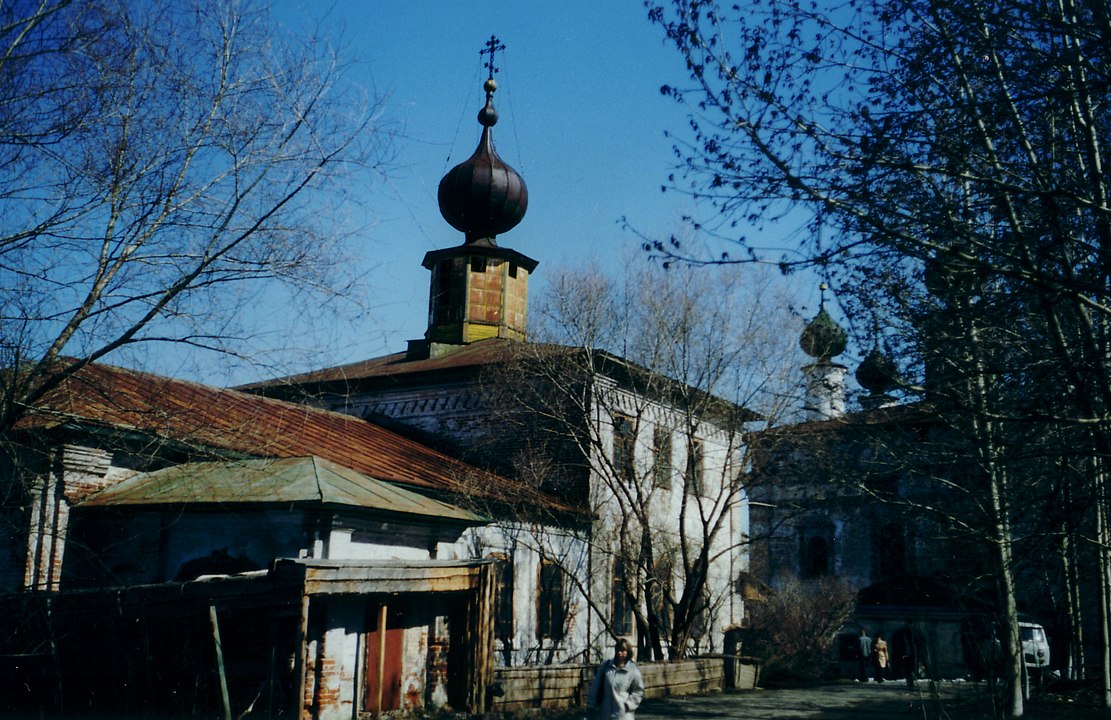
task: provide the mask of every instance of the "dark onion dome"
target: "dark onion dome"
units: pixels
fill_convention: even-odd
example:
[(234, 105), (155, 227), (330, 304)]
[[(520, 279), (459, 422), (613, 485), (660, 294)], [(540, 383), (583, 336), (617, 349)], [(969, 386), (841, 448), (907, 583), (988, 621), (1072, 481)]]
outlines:
[(492, 78), (485, 82), (486, 104), (477, 117), (483, 128), (478, 148), (470, 158), (451, 169), (439, 183), (438, 200), (441, 213), (450, 225), (465, 234), (467, 244), (486, 239), (493, 243), (494, 237), (515, 227), (522, 219), (527, 209), (528, 197), (527, 187), (519, 174), (499, 157), (493, 146), (491, 128), (499, 120), (491, 99), (498, 86)]
[(806, 354), (821, 361), (826, 361), (844, 351), (847, 345), (847, 335), (843, 328), (834, 321), (823, 307), (818, 314), (804, 329), (800, 338), (800, 346)]
[(858, 367), (855, 373), (856, 379), (860, 386), (874, 394), (884, 394), (898, 385), (898, 370), (894, 363), (876, 345)]

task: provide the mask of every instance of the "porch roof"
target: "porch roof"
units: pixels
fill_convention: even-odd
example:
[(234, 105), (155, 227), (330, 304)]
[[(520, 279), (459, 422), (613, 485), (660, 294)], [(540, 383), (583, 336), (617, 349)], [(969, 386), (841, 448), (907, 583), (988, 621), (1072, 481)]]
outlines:
[(81, 503), (81, 507), (100, 507), (146, 505), (215, 504), (332, 504), (466, 524), (483, 524), (491, 522), (482, 516), (456, 506), (368, 476), (322, 458), (311, 456), (295, 458), (231, 460), (186, 463), (151, 472), (137, 474), (88, 498)]

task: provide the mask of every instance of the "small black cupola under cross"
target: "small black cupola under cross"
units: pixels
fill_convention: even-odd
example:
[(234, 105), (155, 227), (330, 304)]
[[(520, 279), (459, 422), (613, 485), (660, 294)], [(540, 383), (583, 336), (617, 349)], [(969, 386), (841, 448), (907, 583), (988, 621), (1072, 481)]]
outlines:
[(497, 89), (495, 53), (505, 47), (492, 35), (480, 55), (489, 55), (484, 64), (489, 73), (484, 85), (487, 100), (477, 116), (482, 129), (478, 147), (468, 159), (452, 168), (439, 183), (438, 200), (441, 213), (450, 225), (464, 234), (464, 242), (459, 246), (427, 253), (422, 264), (432, 272), (429, 300), (429, 321), (424, 341), (412, 344), (409, 352), (422, 351), (435, 354), (479, 340), (494, 337), (525, 340), (528, 277), (539, 263), (519, 252), (498, 246), (495, 237), (513, 228), (523, 219), (528, 203), (527, 187), (519, 174), (499, 157), (494, 147), (491, 129), (499, 119), (492, 100)]

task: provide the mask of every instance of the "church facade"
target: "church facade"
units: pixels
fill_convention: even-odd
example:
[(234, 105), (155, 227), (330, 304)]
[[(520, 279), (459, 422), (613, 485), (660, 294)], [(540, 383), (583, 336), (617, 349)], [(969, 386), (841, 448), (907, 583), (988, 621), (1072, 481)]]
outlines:
[[(752, 547), (752, 574), (774, 589), (798, 582), (831, 581), (856, 597), (855, 613), (846, 620), (835, 655), (844, 676), (857, 676), (857, 643), (860, 630), (884, 635), (899, 658), (915, 657), (913, 664), (894, 664), (893, 675), (900, 678), (909, 673), (936, 678), (982, 678), (991, 663), (991, 647), (1000, 619), (995, 583), (996, 551), (974, 519), (979, 466), (953, 427), (929, 401), (898, 403), (888, 394), (898, 383), (894, 365), (875, 346), (856, 370), (856, 380), (865, 391), (858, 409), (846, 412), (844, 381), (847, 369), (834, 359), (845, 349), (845, 333), (822, 309), (805, 330), (799, 344), (814, 360), (803, 369), (807, 390), (803, 421), (752, 434), (753, 534), (764, 539)], [(1053, 622), (1051, 578), (1026, 575), (1017, 597), (1031, 632)], [(1048, 655), (1026, 657), (1027, 666), (1039, 671), (1049, 664)], [(1052, 628), (1051, 637), (1065, 632)]]
[[(657, 382), (644, 380), (651, 372), (599, 348), (574, 348), (530, 343), (526, 336), (528, 282), (538, 262), (497, 242), (523, 218), (529, 197), (523, 179), (497, 155), (492, 142), (494, 80), (486, 81), (487, 103), (478, 116), (483, 131), (474, 155), (445, 174), (438, 191), (441, 214), (465, 239), (460, 246), (428, 252), (422, 263), (430, 272), (429, 323), (423, 337), (400, 353), (245, 386), (243, 390), (359, 416), (431, 445), (466, 462), (541, 489), (581, 508), (588, 523), (572, 526), (555, 519), (511, 518), (485, 528), (477, 555), (499, 562), (501, 604), (498, 625), (498, 659), (506, 665), (566, 661), (597, 662), (617, 637), (627, 637), (657, 659), (721, 650), (725, 631), (743, 623), (743, 602), (735, 590), (737, 579), (747, 568), (747, 501), (740, 478), (746, 424), (756, 416), (722, 401), (686, 405)], [(677, 608), (694, 633), (670, 633)], [(640, 547), (644, 535), (660, 541), (649, 556)]]
[[(151, 711), (222, 707), (226, 714), (259, 710), (308, 718), (335, 718), (396, 709), (453, 708), (478, 714), (492, 708), (496, 667), (597, 661), (623, 636), (660, 659), (721, 650), (725, 632), (744, 621), (736, 580), (747, 568), (747, 502), (740, 479), (741, 442), (751, 414), (717, 400), (699, 411), (643, 383), (649, 372), (602, 350), (591, 350), (585, 372), (580, 349), (535, 345), (526, 340), (528, 281), (538, 262), (495, 241), (519, 222), (528, 204), (525, 183), (495, 152), (490, 131), (497, 119), (491, 71), (477, 151), (440, 182), (440, 212), (465, 238), (460, 246), (429, 252), (422, 263), (430, 271), (429, 322), (424, 337), (396, 355), (228, 390), (97, 364), (83, 365), (23, 418), (0, 466), (4, 497), (0, 512), (10, 529), (0, 562), (5, 706)], [(551, 377), (521, 371), (543, 360), (575, 360), (576, 388), (590, 387), (577, 411), (547, 417), (539, 406), (505, 404), (506, 391), (554, 398)]]

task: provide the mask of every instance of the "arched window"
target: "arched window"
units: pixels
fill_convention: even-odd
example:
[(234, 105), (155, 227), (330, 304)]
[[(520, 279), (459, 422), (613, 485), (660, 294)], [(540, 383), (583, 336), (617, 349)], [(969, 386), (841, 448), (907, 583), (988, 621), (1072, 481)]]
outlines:
[(800, 576), (805, 579), (812, 579), (832, 575), (834, 566), (833, 525), (827, 518), (815, 518), (804, 523), (800, 529), (800, 555), (799, 560)]
[(813, 536), (806, 539), (805, 555), (802, 575), (807, 578), (815, 578), (824, 576), (829, 574), (830, 558), (830, 550), (828, 541), (822, 537)]
[(898, 523), (889, 523), (882, 526), (876, 534), (873, 555), (875, 559), (875, 575), (874, 580), (893, 577), (906, 574), (906, 543), (904, 527)]

